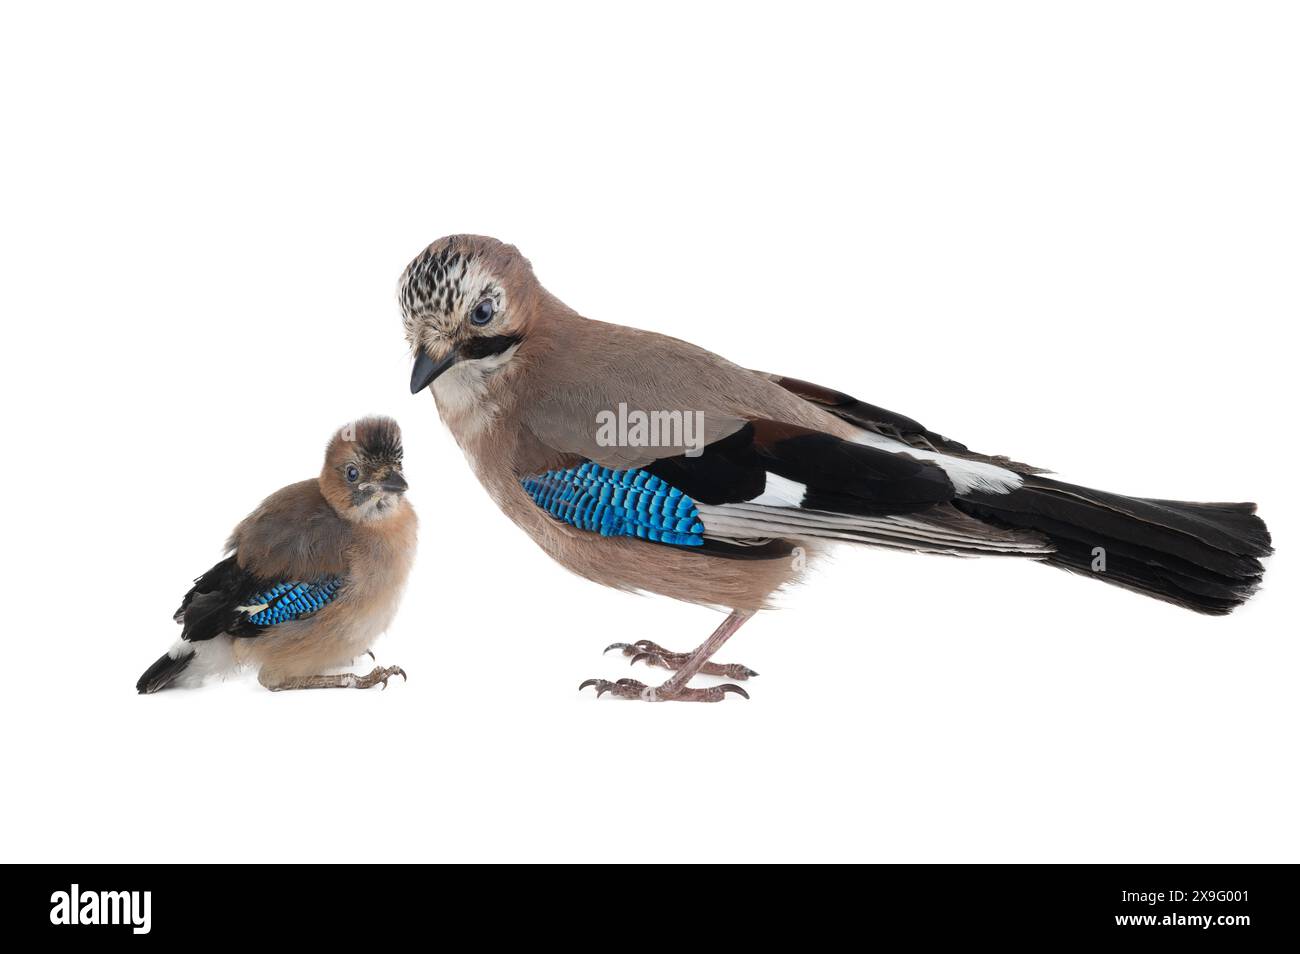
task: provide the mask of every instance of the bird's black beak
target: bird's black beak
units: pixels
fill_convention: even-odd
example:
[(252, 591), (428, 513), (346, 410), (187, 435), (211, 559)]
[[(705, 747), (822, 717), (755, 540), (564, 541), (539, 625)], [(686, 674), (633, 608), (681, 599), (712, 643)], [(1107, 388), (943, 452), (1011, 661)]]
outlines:
[(392, 471), (379, 485), (383, 491), (391, 493), (404, 493), (408, 488), (408, 484), (403, 475), (400, 471)]
[(457, 347), (452, 347), (445, 356), (436, 362), (421, 348), (418, 352), (414, 365), (410, 385), (411, 393), (416, 394), (428, 387), (436, 378), (455, 364), (461, 358)]

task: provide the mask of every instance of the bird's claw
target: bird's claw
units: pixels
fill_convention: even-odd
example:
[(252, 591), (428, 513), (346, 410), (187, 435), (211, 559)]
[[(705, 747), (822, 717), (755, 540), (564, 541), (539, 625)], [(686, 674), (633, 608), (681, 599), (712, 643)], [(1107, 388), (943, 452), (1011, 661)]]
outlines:
[(737, 685), (729, 683), (724, 685), (702, 688), (684, 687), (671, 694), (664, 694), (661, 687), (649, 687), (636, 680), (625, 678), (612, 682), (606, 679), (592, 678), (583, 681), (578, 687), (580, 691), (588, 687), (594, 687), (598, 699), (607, 692), (620, 698), (648, 701), (683, 701), (716, 702), (721, 701), (727, 693), (735, 693), (746, 699), (750, 698), (746, 690)]
[[(631, 644), (620, 642), (613, 643), (606, 647), (602, 654), (618, 648), (623, 655), (630, 658), (630, 666), (643, 661), (648, 665), (671, 670), (679, 670), (690, 660), (690, 654), (672, 652), (647, 639), (643, 639)], [(758, 676), (757, 672), (743, 665), (706, 662), (699, 670), (702, 674), (718, 676), (739, 681), (743, 681)]]
[(623, 698), (640, 698), (642, 694), (647, 688), (644, 684), (632, 679), (623, 678), (613, 682), (604, 679), (594, 678), (583, 681), (578, 688), (580, 692), (589, 686), (595, 687), (597, 698), (608, 692)]
[(390, 666), (385, 668), (377, 667), (366, 676), (357, 681), (356, 686), (360, 688), (371, 688), (376, 685), (380, 685), (381, 691), (386, 690), (390, 678), (397, 675), (402, 677), (404, 682), (408, 681), (407, 673), (399, 666)]

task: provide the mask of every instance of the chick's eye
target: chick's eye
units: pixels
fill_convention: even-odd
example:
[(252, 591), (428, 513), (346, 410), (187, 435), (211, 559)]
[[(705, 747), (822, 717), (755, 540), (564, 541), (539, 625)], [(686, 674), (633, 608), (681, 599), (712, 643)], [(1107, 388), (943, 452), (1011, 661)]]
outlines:
[(496, 309), (495, 302), (491, 299), (485, 299), (476, 305), (471, 313), (470, 318), (471, 323), (479, 326), (487, 324), (493, 317)]
[(359, 469), (354, 465), (348, 464), (345, 470), (345, 475), (348, 482), (355, 483), (359, 478)]

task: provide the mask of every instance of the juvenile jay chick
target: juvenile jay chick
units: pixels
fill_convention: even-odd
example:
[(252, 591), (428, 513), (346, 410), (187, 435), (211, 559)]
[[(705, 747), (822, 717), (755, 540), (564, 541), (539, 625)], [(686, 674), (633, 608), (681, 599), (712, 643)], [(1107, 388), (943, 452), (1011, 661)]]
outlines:
[(417, 518), (404, 494), (408, 486), (403, 474), (401, 433), (395, 420), (371, 416), (341, 428), (330, 440), (319, 477), (292, 484), (274, 493), (236, 527), (227, 544), (228, 557), (203, 574), (185, 596), (173, 619), (183, 625), (182, 637), (141, 676), (136, 687), (142, 695), (172, 686), (196, 686), (208, 677), (248, 666), (257, 667), (260, 684), (272, 690), (320, 688), (369, 688), (405, 672), (398, 666), (376, 667), (366, 675), (326, 673), (363, 655), (394, 618), (415, 552)]
[(600, 693), (646, 700), (718, 701), (739, 686), (688, 687), (687, 682), (700, 670), (740, 680), (754, 674), (743, 666), (710, 663), (711, 655), (779, 588), (797, 578), (812, 557), (834, 540), (946, 555), (991, 555), (1046, 563), (1204, 613), (1227, 614), (1257, 588), (1271, 539), (1253, 504), (1184, 502), (1130, 497), (1062, 483), (1023, 463), (976, 453), (904, 416), (804, 381), (744, 369), (691, 344), (655, 333), (584, 319), (543, 288), (518, 250), (489, 237), (449, 236), (432, 244), (405, 268), (397, 293), (414, 358), (411, 392), (431, 387), (438, 411), (496, 504), (558, 562), (594, 582), (730, 609), (726, 621), (692, 653), (672, 653), (648, 642), (610, 647), (676, 673), (657, 688), (630, 679), (585, 681)]

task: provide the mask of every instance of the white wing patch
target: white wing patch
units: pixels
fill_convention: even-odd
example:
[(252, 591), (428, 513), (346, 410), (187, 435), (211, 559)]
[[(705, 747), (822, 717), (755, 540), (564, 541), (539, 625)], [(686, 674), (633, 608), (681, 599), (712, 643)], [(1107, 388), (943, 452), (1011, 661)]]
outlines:
[(806, 485), (793, 481), (770, 472), (766, 476), (766, 485), (762, 494), (749, 501), (754, 504), (778, 507), (800, 507), (803, 501), (807, 491)]
[[(1035, 533), (998, 529), (968, 517), (949, 507), (932, 515), (861, 515), (804, 509), (808, 486), (768, 471), (762, 493), (748, 501), (716, 505), (696, 504), (708, 538), (735, 544), (779, 538), (813, 538), (853, 541), (874, 546), (957, 556), (998, 555), (1043, 559), (1054, 551), (1053, 545)], [(974, 492), (1007, 494), (1023, 485), (1023, 476), (1000, 466), (917, 449), (896, 440), (863, 430), (853, 437), (855, 443), (933, 463), (945, 470), (958, 495)]]
[(959, 495), (972, 492), (995, 493), (1008, 493), (1022, 486), (1024, 477), (1012, 471), (994, 464), (954, 457), (938, 453), (915, 449), (899, 441), (869, 431), (861, 430), (851, 438), (856, 443), (877, 448), (892, 453), (904, 453), (914, 458), (935, 463), (945, 471)]

